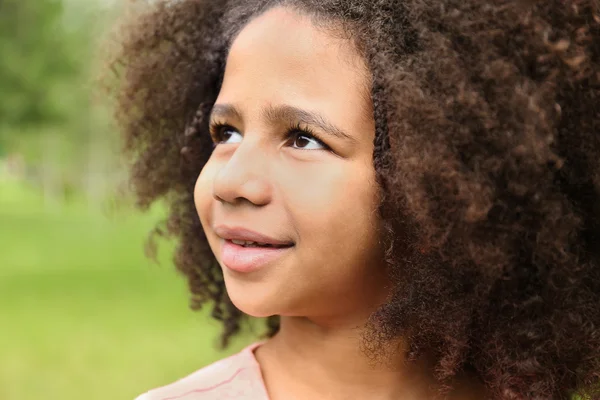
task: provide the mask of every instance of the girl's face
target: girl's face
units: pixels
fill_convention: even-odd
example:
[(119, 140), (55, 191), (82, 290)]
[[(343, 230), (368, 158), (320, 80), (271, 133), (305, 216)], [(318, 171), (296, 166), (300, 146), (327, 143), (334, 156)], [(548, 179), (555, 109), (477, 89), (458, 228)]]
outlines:
[[(223, 84), (211, 116), (211, 133), (219, 143), (199, 176), (195, 190), (196, 207), (211, 248), (222, 268), (228, 293), (234, 304), (245, 313), (255, 316), (279, 315), (330, 318), (369, 309), (383, 301), (385, 280), (377, 210), (378, 192), (373, 165), (374, 122), (370, 97), (370, 78), (364, 62), (348, 40), (337, 38), (314, 26), (310, 19), (287, 8), (277, 7), (250, 22), (234, 41), (228, 57)], [(277, 244), (284, 247), (246, 247), (233, 243), (230, 238)], [(252, 232), (267, 236), (257, 238)]]

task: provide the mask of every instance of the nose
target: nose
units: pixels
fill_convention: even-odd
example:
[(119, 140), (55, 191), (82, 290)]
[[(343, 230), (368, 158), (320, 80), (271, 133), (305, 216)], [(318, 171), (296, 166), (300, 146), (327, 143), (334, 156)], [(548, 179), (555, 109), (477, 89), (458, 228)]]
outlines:
[(238, 203), (246, 201), (258, 206), (263, 206), (267, 204), (271, 201), (272, 191), (272, 187), (269, 181), (269, 162), (265, 152), (256, 141), (254, 142), (244, 140), (239, 145), (233, 154), (216, 174), (213, 183), (213, 197), (220, 202), (232, 204)]

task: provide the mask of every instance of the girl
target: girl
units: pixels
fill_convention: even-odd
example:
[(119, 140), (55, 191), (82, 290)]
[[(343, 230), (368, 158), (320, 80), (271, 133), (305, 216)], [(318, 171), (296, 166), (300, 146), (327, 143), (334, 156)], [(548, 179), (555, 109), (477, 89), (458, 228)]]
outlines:
[(168, 232), (179, 241), (174, 264), (187, 276), (194, 306), (212, 303), (214, 317), (222, 321), (224, 345), (247, 316), (268, 318), (268, 339), (165, 387), (149, 391), (140, 400), (258, 399), (537, 399), (600, 398), (600, 114), (600, 7), (596, 0), (459, 0), (173, 0), (149, 2), (126, 27), (112, 67), (121, 76), (116, 90), (118, 118), (133, 165), (131, 175), (140, 207), (164, 198), (170, 206)]

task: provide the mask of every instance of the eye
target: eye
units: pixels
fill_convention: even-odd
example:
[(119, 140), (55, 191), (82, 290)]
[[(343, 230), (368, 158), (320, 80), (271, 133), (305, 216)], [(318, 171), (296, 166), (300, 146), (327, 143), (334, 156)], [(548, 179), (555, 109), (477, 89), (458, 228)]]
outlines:
[[(287, 133), (288, 141), (292, 148), (303, 150), (331, 150), (311, 129), (303, 128), (298, 125), (295, 126), (290, 127)], [(220, 123), (215, 123), (210, 126), (211, 136), (215, 144), (215, 146), (219, 144), (230, 144), (239, 143), (242, 141), (243, 137), (237, 129), (229, 125)]]
[(329, 147), (321, 140), (313, 133), (308, 129), (298, 128), (300, 127), (295, 127), (290, 130), (288, 134), (290, 142), (293, 148), (304, 150), (329, 150)]
[(230, 126), (225, 124), (215, 123), (210, 126), (211, 135), (215, 144), (225, 144), (240, 143), (242, 139), (242, 135), (234, 128)]

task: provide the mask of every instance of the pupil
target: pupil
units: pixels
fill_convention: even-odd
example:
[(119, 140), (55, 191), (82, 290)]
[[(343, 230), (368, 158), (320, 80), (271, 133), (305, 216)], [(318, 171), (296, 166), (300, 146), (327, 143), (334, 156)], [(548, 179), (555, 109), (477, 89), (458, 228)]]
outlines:
[(231, 130), (224, 130), (223, 134), (222, 134), (224, 141), (226, 141), (230, 138), (231, 134)]
[[(307, 136), (299, 135), (297, 138), (296, 142), (299, 148), (304, 146), (301, 144), (307, 145), (309, 141), (306, 137)], [(303, 142), (305, 143), (302, 143)]]

